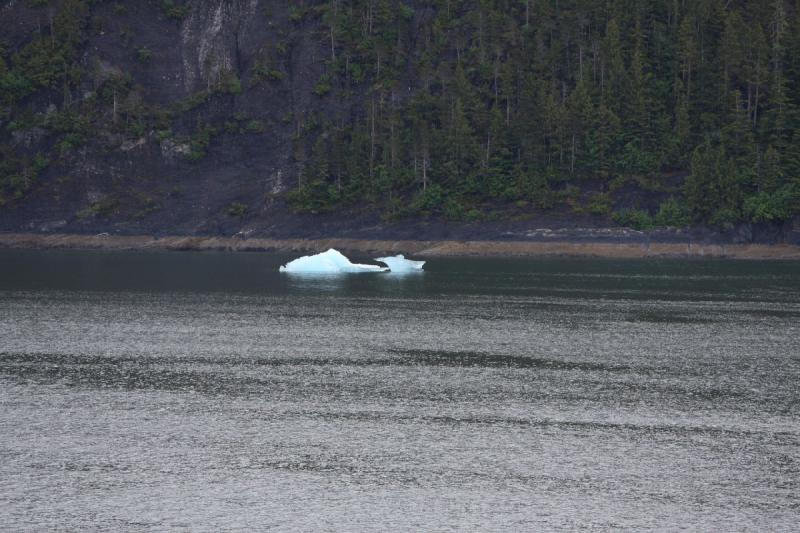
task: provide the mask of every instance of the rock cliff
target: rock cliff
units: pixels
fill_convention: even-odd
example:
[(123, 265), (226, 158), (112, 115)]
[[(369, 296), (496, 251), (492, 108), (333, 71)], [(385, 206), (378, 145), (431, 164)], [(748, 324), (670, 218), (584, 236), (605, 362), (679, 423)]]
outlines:
[[(26, 184), (3, 191), (0, 230), (40, 230), (200, 233), (247, 231), (248, 221), (260, 227), (286, 214), (280, 194), (295, 182), (303, 148), (299, 136), (312, 116), (348, 104), (327, 102), (312, 92), (322, 70), (323, 43), (316, 18), (291, 21), (289, 4), (251, 0), (190, 1), (177, 7), (169, 2), (30, 2), (4, 1), (0, 11), (5, 63), (21, 62), (34, 41), (53, 39), (56, 48), (66, 47), (71, 36), (59, 37), (59, 16), (74, 19), (60, 24), (75, 26), (73, 75), (66, 81), (57, 76), (31, 91), (0, 115), (0, 140), (8, 173), (28, 175)], [(37, 156), (44, 162), (36, 169)]]

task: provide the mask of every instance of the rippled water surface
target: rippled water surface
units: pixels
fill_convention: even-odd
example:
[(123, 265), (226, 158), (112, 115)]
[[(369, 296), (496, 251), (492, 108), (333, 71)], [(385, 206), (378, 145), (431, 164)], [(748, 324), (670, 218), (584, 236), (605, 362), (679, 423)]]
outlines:
[(432, 259), (425, 273), (401, 277), (379, 274), (318, 278), (282, 276), (276, 268), (290, 257), (269, 254), (0, 251), (0, 530), (231, 530), (240, 529), (386, 531), (616, 529), (793, 530), (800, 520), (800, 264), (794, 263)]

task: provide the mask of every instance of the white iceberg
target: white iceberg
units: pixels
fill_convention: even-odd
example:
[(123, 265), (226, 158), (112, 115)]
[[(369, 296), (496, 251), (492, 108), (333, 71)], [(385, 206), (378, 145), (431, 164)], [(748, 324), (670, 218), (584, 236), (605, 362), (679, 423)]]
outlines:
[(401, 254), (396, 256), (375, 258), (375, 260), (386, 264), (392, 273), (402, 273), (421, 272), (426, 261), (416, 261), (407, 259)]
[(382, 272), (388, 271), (388, 268), (376, 265), (358, 264), (353, 263), (346, 257), (338, 251), (334, 249), (330, 249), (325, 252), (309, 256), (304, 256), (289, 262), (279, 268), (279, 272), (307, 274), (328, 274), (351, 273)]

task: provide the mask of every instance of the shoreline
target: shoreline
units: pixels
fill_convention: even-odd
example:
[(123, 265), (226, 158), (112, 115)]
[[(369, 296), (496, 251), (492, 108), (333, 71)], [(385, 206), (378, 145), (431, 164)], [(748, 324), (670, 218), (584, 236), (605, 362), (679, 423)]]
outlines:
[(576, 242), (565, 240), (540, 241), (375, 240), (343, 238), (308, 239), (280, 239), (201, 236), (173, 236), (157, 237), (145, 235), (108, 235), (9, 233), (0, 233), (0, 248), (21, 249), (151, 250), (186, 251), (250, 251), (317, 252), (332, 248), (350, 252), (373, 253), (403, 253), (423, 257), (468, 256), (501, 257), (544, 257), (549, 256), (615, 258), (717, 258), (755, 260), (800, 260), (800, 246), (788, 244), (708, 244), (685, 242), (630, 242), (584, 241)]

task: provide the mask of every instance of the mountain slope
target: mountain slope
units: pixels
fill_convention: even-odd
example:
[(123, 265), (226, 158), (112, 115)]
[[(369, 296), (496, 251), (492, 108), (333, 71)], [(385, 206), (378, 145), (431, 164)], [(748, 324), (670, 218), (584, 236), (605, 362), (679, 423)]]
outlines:
[(800, 21), (797, 6), (780, 0), (768, 3), (574, 0), (539, 2), (396, 1), (376, 0), (274, 3), (252, 0), (114, 2), (28, 0), (3, 2), (0, 74), (0, 230), (148, 233), (288, 235), (362, 233), (388, 224), (404, 235), (436, 226), (429, 221), (488, 228), (559, 227), (625, 225), (640, 229), (689, 225), (721, 229), (737, 240), (786, 238), (800, 210), (800, 114)]

